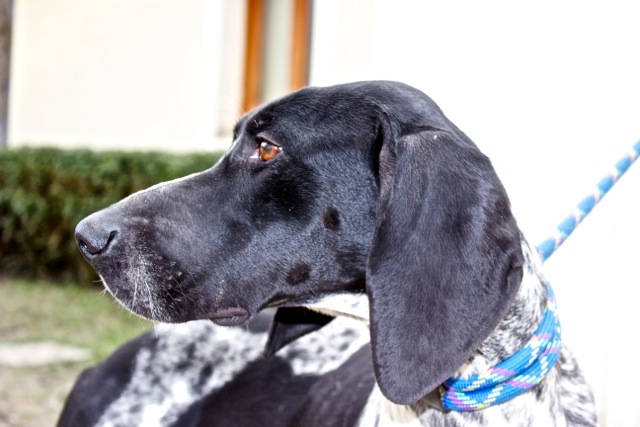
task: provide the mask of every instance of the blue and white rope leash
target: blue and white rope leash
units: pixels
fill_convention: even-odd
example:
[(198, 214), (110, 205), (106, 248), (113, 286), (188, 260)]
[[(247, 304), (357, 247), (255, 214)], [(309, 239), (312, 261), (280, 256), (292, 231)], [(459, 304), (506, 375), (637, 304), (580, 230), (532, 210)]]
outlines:
[(560, 246), (611, 188), (629, 168), (640, 155), (640, 140), (632, 146), (631, 151), (616, 163), (614, 171), (600, 180), (593, 192), (582, 200), (577, 206), (577, 210), (563, 220), (558, 226), (554, 234), (547, 239), (540, 243), (537, 247), (543, 261), (549, 258)]
[[(541, 323), (531, 339), (517, 352), (494, 367), (489, 368), (486, 372), (463, 379), (459, 378), (450, 378), (443, 384), (446, 391), (442, 398), (443, 407), (448, 410), (462, 412), (480, 410), (507, 401), (540, 383), (552, 368), (559, 357), (561, 346), (561, 332), (555, 299), (551, 286), (547, 284), (548, 302)], [(629, 168), (640, 155), (640, 140), (632, 148), (631, 152), (618, 161), (613, 172), (605, 177), (598, 183), (594, 192), (582, 200), (577, 206), (577, 210), (561, 222), (552, 236), (545, 240), (537, 247), (543, 261), (549, 258), (575, 229), (585, 217)]]

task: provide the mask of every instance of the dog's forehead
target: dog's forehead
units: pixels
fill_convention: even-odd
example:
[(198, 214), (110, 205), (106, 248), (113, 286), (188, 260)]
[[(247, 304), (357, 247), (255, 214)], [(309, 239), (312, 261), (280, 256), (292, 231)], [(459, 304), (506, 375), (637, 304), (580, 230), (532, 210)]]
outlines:
[(257, 108), (241, 119), (236, 126), (235, 140), (263, 138), (289, 149), (294, 141), (296, 148), (308, 147), (321, 142), (324, 146), (331, 143), (367, 139), (375, 132), (377, 120), (374, 104), (345, 91), (330, 91), (325, 88), (305, 88)]
[(398, 82), (388, 81), (366, 81), (323, 87), (307, 87), (291, 93), (254, 109), (239, 121), (236, 130), (255, 134), (266, 129), (276, 130), (280, 129), (303, 128), (321, 133), (323, 129), (333, 131), (340, 130), (351, 131), (369, 126), (383, 114), (398, 126), (413, 128), (417, 126), (439, 128), (449, 128), (449, 124), (435, 102), (424, 93), (414, 88)]
[(251, 132), (276, 123), (289, 122), (298, 123), (308, 121), (315, 123), (335, 121), (337, 119), (344, 119), (362, 117), (366, 115), (363, 110), (370, 110), (375, 108), (379, 101), (385, 98), (381, 93), (379, 85), (372, 82), (359, 85), (348, 84), (325, 87), (307, 87), (291, 93), (256, 108), (248, 113), (238, 124), (238, 128)]

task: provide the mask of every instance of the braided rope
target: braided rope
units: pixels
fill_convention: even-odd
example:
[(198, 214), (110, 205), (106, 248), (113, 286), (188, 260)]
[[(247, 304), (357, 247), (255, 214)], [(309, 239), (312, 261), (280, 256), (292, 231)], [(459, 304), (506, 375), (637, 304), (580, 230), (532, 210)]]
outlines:
[(478, 375), (473, 375), (467, 378), (449, 378), (443, 385), (446, 390), (442, 401), (445, 409), (461, 412), (479, 410), (507, 401), (540, 383), (554, 365), (559, 356), (561, 348), (561, 334), (555, 298), (551, 286), (547, 283), (548, 300), (541, 324), (533, 335), (525, 345), (513, 355), (497, 365)]
[(597, 204), (640, 155), (640, 140), (633, 145), (632, 150), (616, 163), (614, 171), (604, 177), (597, 185), (595, 190), (578, 204), (576, 210), (563, 220), (557, 227), (553, 235), (538, 245), (538, 249), (543, 261), (549, 258), (551, 254), (557, 250), (560, 246)]

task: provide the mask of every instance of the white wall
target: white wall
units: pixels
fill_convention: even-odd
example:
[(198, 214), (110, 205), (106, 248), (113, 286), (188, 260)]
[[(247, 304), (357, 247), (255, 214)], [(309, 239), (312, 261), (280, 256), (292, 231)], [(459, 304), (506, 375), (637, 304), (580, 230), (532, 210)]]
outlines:
[[(461, 1), (437, 2), (418, 0), (324, 0), (315, 2), (311, 76), (314, 86), (366, 79), (388, 79), (404, 81), (425, 91), (441, 106), (447, 115), (487, 153), (504, 181), (521, 224), (532, 243), (538, 243), (553, 231), (554, 227), (640, 137), (640, 40), (637, 35), (640, 6), (633, 2), (557, 2)], [(575, 350), (596, 392), (603, 427), (640, 426), (640, 407), (635, 403), (640, 374), (635, 348), (640, 322), (640, 272), (638, 266), (640, 239), (640, 164), (636, 164), (565, 244), (546, 264), (546, 273), (558, 295), (566, 342)]]
[(105, 149), (133, 148), (137, 149), (206, 150), (218, 143), (220, 133), (228, 130), (240, 114), (240, 97), (244, 12), (245, 2), (233, 0), (186, 0), (178, 2), (167, 0), (88, 0), (15, 0), (9, 116), (9, 146), (52, 144), (71, 147), (84, 146)]

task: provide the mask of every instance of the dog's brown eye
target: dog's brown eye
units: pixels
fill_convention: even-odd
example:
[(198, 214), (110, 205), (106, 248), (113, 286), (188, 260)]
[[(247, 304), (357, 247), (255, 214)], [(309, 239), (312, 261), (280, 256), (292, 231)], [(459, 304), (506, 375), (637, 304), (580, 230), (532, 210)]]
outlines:
[(278, 155), (282, 150), (282, 148), (266, 141), (260, 143), (258, 151), (259, 157), (262, 161), (266, 161), (270, 160)]

